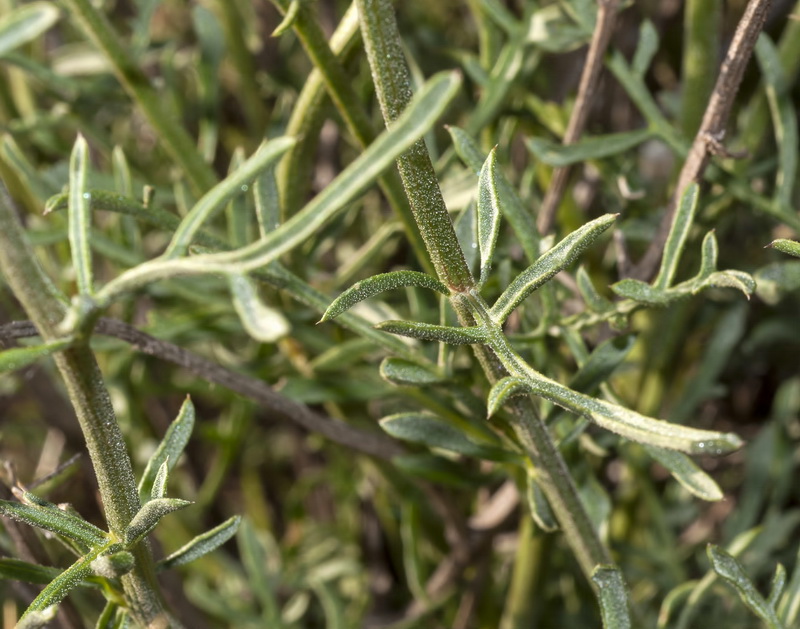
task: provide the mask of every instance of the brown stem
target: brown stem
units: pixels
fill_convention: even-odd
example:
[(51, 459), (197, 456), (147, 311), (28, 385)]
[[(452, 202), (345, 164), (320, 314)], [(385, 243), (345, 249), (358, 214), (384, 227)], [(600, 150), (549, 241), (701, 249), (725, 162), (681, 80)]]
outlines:
[[(598, 12), (596, 24), (581, 77), (576, 101), (563, 140), (564, 145), (574, 144), (579, 139), (585, 128), (603, 62), (603, 57), (608, 46), (616, 20), (619, 0), (598, 0)], [(552, 227), (556, 212), (561, 202), (571, 171), (569, 166), (554, 169), (550, 185), (540, 208), (537, 224), (540, 235), (546, 235)]]
[(729, 117), (746, 67), (751, 57), (757, 39), (762, 30), (773, 0), (750, 0), (740, 21), (723, 63), (701, 124), (679, 176), (678, 182), (667, 210), (655, 236), (643, 257), (632, 271), (632, 277), (646, 281), (653, 276), (659, 264), (672, 223), (678, 201), (689, 184), (693, 182), (700, 182), (712, 154), (717, 153), (724, 138)]

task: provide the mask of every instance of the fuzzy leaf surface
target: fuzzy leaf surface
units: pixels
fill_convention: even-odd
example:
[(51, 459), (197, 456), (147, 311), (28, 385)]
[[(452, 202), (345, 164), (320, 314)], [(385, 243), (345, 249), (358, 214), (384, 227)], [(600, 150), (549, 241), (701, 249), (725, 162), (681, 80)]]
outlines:
[(453, 345), (480, 344), (486, 342), (486, 333), (484, 328), (478, 326), (462, 327), (443, 326), (418, 322), (402, 321), (386, 321), (376, 324), (375, 328), (384, 332), (421, 340), (438, 341)]
[(69, 346), (73, 340), (69, 339), (61, 339), (53, 342), (40, 345), (28, 347), (12, 348), (0, 352), (0, 373), (20, 369), (34, 363), (40, 358), (61, 350)]
[(53, 504), (46, 502), (47, 506), (27, 504), (12, 501), (0, 500), (0, 515), (52, 532), (82, 543), (89, 547), (93, 547), (106, 542), (108, 538), (105, 532), (85, 520), (64, 511)]
[(181, 499), (165, 498), (151, 500), (143, 505), (139, 512), (134, 516), (124, 534), (124, 543), (127, 548), (138, 542), (154, 529), (160, 519), (173, 512), (185, 508), (193, 503)]
[(689, 232), (694, 220), (699, 197), (699, 186), (695, 183), (691, 183), (686, 189), (682, 195), (665, 245), (659, 272), (652, 286), (657, 290), (665, 290), (672, 284)]
[(708, 501), (720, 501), (724, 496), (722, 491), (714, 480), (694, 463), (690, 458), (682, 453), (646, 445), (645, 448), (649, 455), (667, 469), (674, 478), (688, 491), (700, 499)]
[(185, 545), (159, 562), (157, 566), (159, 570), (168, 569), (187, 564), (202, 556), (215, 550), (221, 546), (235, 535), (241, 521), (241, 516), (234, 516), (221, 524), (206, 532), (197, 536)]
[(69, 165), (68, 220), (69, 227), (68, 232), (72, 258), (78, 288), (80, 295), (91, 295), (93, 291), (93, 281), (92, 258), (90, 243), (91, 219), (91, 213), (90, 194), (87, 190), (87, 183), (89, 164), (89, 152), (88, 145), (82, 135), (78, 135), (72, 151)]
[(598, 565), (594, 570), (591, 577), (598, 591), (604, 629), (631, 629), (631, 622), (628, 609), (628, 595), (623, 576), (619, 568), (609, 565)]
[(388, 357), (383, 360), (380, 367), (380, 375), (386, 380), (394, 384), (401, 385), (423, 386), (444, 381), (445, 379), (429, 366), (424, 366), (414, 362), (405, 359), (393, 357)]
[(480, 256), (480, 273), (479, 286), (486, 282), (490, 270), (500, 224), (502, 203), (500, 197), (498, 178), (498, 169), (496, 157), (496, 149), (492, 149), (483, 166), (479, 178), (479, 186), (477, 212), (478, 241)]

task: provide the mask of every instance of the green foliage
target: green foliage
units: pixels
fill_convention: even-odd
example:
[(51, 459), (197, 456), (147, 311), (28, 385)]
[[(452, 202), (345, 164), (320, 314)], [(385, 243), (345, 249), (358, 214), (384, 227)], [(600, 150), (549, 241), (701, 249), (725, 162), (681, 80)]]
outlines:
[[(714, 2), (688, 2), (681, 25), (658, 5), (629, 7), (597, 61), (608, 70), (588, 100), (577, 81), (604, 11), (617, 3), (568, 0), (552, 3), (355, 1), (351, 4), (272, 0), (275, 10), (241, 0), (184, 3), (138, 0), (125, 6), (79, 0), (52, 3), (8, 0), (0, 24), (0, 386), (5, 400), (0, 457), (9, 462), (0, 484), (0, 596), (20, 627), (81, 626), (328, 627), (595, 627), (794, 627), (800, 618), (797, 462), (800, 403), (797, 320), (800, 295), (797, 98), (800, 28), (784, 6), (761, 37), (725, 137), (704, 137), (711, 159), (677, 199), (676, 178), (717, 79), (719, 41), (732, 41), (737, 9)], [(536, 229), (541, 200), (561, 187), (552, 229)], [(169, 568), (184, 593), (164, 592), (155, 575)], [(646, 273), (640, 260), (652, 241), (663, 242)], [(86, 450), (86, 466), (65, 457)]]

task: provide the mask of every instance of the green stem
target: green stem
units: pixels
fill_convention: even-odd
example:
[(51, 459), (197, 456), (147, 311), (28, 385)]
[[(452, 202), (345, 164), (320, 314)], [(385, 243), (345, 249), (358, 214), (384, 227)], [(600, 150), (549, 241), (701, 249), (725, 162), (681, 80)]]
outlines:
[(64, 0), (65, 4), (78, 20), (88, 38), (101, 50), (113, 69), (116, 76), (125, 89), (142, 110), (170, 155), (183, 169), (195, 192), (201, 194), (211, 188), (216, 183), (217, 178), (212, 169), (203, 159), (195, 144), (187, 132), (167, 111), (163, 105), (164, 99), (153, 87), (145, 74), (122, 44), (122, 39), (103, 14), (96, 9), (89, 0)]
[[(397, 160), (398, 166), (414, 217), (436, 271), (441, 280), (455, 291), (461, 292), (473, 286), (474, 282), (457, 239), (441, 193), (436, 175), (424, 142), (420, 140), (406, 153)], [(399, 117), (411, 98), (411, 83), (402, 48), (392, 7), (388, 0), (356, 0), (363, 38), (378, 98), (387, 128)]]
[(681, 126), (685, 137), (693, 137), (700, 127), (709, 97), (713, 89), (717, 73), (719, 62), (722, 4), (721, 0), (687, 0), (684, 17), (684, 29), (685, 33), (683, 53), (682, 77), (683, 91), (681, 117)]
[[(55, 363), (62, 377), (86, 441), (87, 448), (94, 468), (110, 532), (121, 540), (128, 525), (140, 506), (130, 459), (96, 360), (88, 345), (77, 345), (54, 355)], [(0, 181), (0, 266), (7, 282), (38, 330), (44, 342), (51, 342), (61, 337), (58, 327), (66, 311), (66, 304), (38, 263), (4, 185)], [(134, 570), (121, 579), (134, 618), (146, 626), (169, 618), (158, 590), (151, 554), (146, 544), (139, 544), (134, 551), (136, 562)]]
[[(350, 132), (362, 148), (366, 148), (377, 135), (362, 104), (345, 71), (333, 49), (333, 43), (329, 45), (321, 28), (306, 4), (302, 4), (292, 24), (294, 29), (315, 67), (315, 74), (318, 73), (337, 109), (342, 116)], [(421, 265), (429, 272), (433, 271), (427, 252), (397, 175), (394, 171), (389, 171), (379, 179), (379, 184), (389, 203), (398, 218)], [(339, 41), (351, 41), (357, 32), (358, 22), (355, 5), (351, 5), (341, 22)], [(289, 0), (271, 0), (284, 14), (290, 5)]]
[[(555, 446), (544, 423), (538, 416), (530, 399), (514, 399), (508, 406), (513, 409), (512, 426), (537, 470), (537, 478), (587, 579), (591, 582), (591, 573), (596, 565), (610, 563), (609, 554), (594, 528), (582, 503), (565, 462)], [(463, 325), (473, 325), (475, 311), (472, 300), (475, 283), (466, 264), (441, 195), (436, 176), (424, 144), (419, 142), (397, 162), (415, 217), (440, 279), (451, 287), (453, 305)], [(387, 125), (391, 124), (403, 110), (410, 97), (410, 85), (393, 10), (389, 0), (356, 0), (365, 44), (376, 90)], [(505, 374), (498, 348), (475, 345), (474, 351), (490, 382), (494, 383)], [(498, 328), (496, 340), (505, 347), (508, 341)]]

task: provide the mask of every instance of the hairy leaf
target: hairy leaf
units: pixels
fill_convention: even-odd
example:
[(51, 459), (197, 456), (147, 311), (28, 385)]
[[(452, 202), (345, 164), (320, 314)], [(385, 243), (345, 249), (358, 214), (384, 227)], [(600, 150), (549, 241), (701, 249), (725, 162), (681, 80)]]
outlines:
[(216, 527), (194, 538), (188, 543), (159, 562), (157, 567), (161, 570), (168, 569), (187, 564), (202, 556), (215, 550), (221, 546), (235, 535), (241, 521), (241, 516), (234, 516)]

